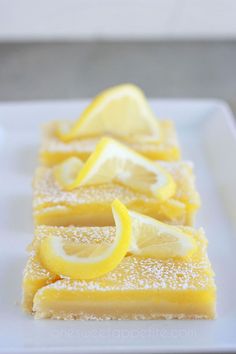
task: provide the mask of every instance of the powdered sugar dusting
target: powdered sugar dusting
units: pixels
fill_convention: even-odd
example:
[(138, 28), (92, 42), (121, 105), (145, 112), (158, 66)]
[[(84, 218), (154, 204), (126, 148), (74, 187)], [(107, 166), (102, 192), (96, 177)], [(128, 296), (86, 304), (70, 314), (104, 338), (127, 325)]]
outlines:
[[(150, 205), (156, 204), (157, 208), (160, 203), (153, 197), (140, 193), (122, 185), (112, 183), (96, 186), (85, 186), (77, 188), (71, 191), (65, 191), (56, 183), (53, 173), (53, 168), (43, 167), (42, 166), (37, 169), (34, 180), (34, 200), (33, 205), (36, 210), (42, 208), (54, 206), (58, 206), (63, 207), (67, 206), (74, 207), (81, 205), (98, 204), (106, 204), (110, 205), (113, 200), (117, 198), (127, 205), (137, 204), (145, 206), (145, 204)], [(177, 186), (175, 196), (171, 199), (183, 203), (195, 204), (196, 208), (199, 204), (199, 196), (196, 190), (191, 166), (185, 162), (167, 163), (169, 162), (161, 162), (162, 166), (173, 176)]]
[(68, 227), (59, 226), (59, 227), (40, 225), (35, 228), (35, 234), (34, 238), (32, 242), (28, 248), (29, 251), (35, 251), (37, 252), (39, 245), (41, 239), (48, 236), (54, 236), (62, 238), (65, 240), (69, 240), (78, 243), (91, 243), (95, 244), (100, 243), (110, 243), (114, 240), (115, 234), (115, 227), (109, 226), (111, 227), (76, 227), (72, 226)]
[(32, 254), (28, 260), (23, 273), (23, 279), (27, 280), (32, 279), (36, 280), (37, 279), (47, 279), (47, 283), (49, 283), (54, 280), (56, 276), (44, 268), (41, 264), (38, 258), (35, 254)]
[[(90, 138), (70, 141), (69, 143), (65, 143), (58, 138), (55, 133), (57, 122), (53, 122), (47, 123), (44, 127), (43, 142), (40, 151), (41, 157), (45, 153), (50, 153), (53, 159), (53, 154), (62, 153), (74, 154), (79, 153), (85, 153), (89, 155), (94, 149), (100, 138), (101, 137)], [(128, 145), (135, 150), (141, 153), (150, 152), (155, 154), (159, 151), (160, 153), (164, 151), (165, 152), (173, 150), (173, 148), (179, 149), (179, 147), (173, 123), (170, 121), (165, 120), (159, 122), (164, 138), (162, 142), (157, 142), (145, 140), (142, 144), (135, 142), (130, 142)]]
[(102, 277), (91, 280), (74, 280), (66, 279), (60, 280), (46, 288), (42, 288), (39, 292), (43, 292), (50, 288), (60, 291), (62, 290), (71, 292), (96, 291), (106, 292), (108, 291), (147, 290), (167, 290), (171, 291), (191, 289), (194, 290), (206, 289), (212, 281), (212, 274), (209, 270), (211, 269), (208, 258), (203, 256), (199, 259), (179, 260), (170, 259), (166, 260), (157, 260), (150, 258), (142, 258), (133, 256), (129, 256), (124, 258), (122, 262), (112, 271)]

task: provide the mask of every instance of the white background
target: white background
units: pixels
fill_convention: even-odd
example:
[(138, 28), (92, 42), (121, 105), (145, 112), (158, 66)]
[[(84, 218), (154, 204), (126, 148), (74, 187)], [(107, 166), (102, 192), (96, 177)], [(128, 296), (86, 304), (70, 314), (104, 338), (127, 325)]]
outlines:
[(94, 39), (180, 39), (186, 38), (190, 39), (194, 38), (207, 39), (231, 39), (236, 37), (236, 1), (232, 0), (39, 0), (0, 0), (0, 41), (19, 40), (29, 40)]

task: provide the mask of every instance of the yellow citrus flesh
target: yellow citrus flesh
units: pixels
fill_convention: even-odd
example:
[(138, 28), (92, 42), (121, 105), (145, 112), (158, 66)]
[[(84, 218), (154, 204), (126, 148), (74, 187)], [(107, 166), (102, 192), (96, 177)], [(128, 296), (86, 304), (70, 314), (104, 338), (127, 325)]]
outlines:
[(79, 120), (70, 126), (67, 124), (59, 123), (57, 130), (57, 134), (60, 139), (64, 141), (68, 141), (79, 138), (108, 135), (119, 137), (129, 140), (131, 136), (137, 140), (137, 137), (143, 137), (148, 136), (151, 140), (160, 141), (160, 130), (159, 125), (142, 91), (137, 86), (130, 84), (124, 84), (107, 89), (95, 98), (92, 102), (85, 110), (80, 117)]
[[(124, 185), (134, 190), (150, 195), (152, 195), (161, 200), (165, 200), (174, 195), (176, 186), (172, 176), (162, 167), (156, 162), (154, 162), (140, 155), (122, 144), (111, 138), (102, 138), (98, 144), (95, 150), (90, 156), (78, 173), (73, 182), (69, 183), (64, 178), (63, 184), (66, 190), (71, 190), (80, 186), (104, 184), (111, 182), (116, 182)], [(65, 174), (62, 169), (61, 175), (55, 178), (60, 182)]]
[(78, 246), (70, 242), (54, 236), (47, 237), (42, 240), (40, 246), (40, 259), (45, 268), (55, 274), (69, 277), (72, 279), (92, 279), (103, 275), (114, 269), (119, 264), (126, 254), (130, 246), (131, 238), (131, 220), (128, 212), (124, 205), (117, 200), (112, 203), (112, 209), (116, 227), (116, 235), (113, 243), (109, 245), (99, 245), (95, 247), (88, 244), (81, 244)]
[(55, 180), (56, 180), (61, 187), (61, 188), (66, 189), (68, 185), (72, 184), (77, 176), (79, 171), (80, 171), (84, 164), (79, 158), (75, 157), (71, 157), (66, 160), (60, 164), (57, 165), (53, 167), (53, 172)]
[(191, 255), (195, 251), (197, 246), (190, 229), (189, 231), (180, 227), (168, 225), (150, 217), (133, 211), (129, 211), (132, 222), (132, 239), (129, 252), (135, 255), (160, 259), (176, 257), (183, 257)]

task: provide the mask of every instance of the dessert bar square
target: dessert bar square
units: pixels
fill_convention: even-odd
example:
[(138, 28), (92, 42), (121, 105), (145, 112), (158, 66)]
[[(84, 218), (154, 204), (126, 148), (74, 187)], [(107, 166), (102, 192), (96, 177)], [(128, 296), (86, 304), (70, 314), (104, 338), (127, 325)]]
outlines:
[(176, 185), (176, 192), (174, 196), (164, 201), (160, 201), (154, 197), (146, 195), (119, 184), (111, 183), (95, 186), (82, 186), (70, 191), (66, 191), (61, 188), (56, 181), (53, 172), (53, 168), (42, 166), (37, 168), (33, 184), (34, 192), (33, 203), (35, 223), (48, 225), (63, 226), (73, 225), (78, 226), (97, 226), (114, 225), (111, 209), (111, 204), (113, 200), (117, 198), (127, 206), (127, 207), (165, 222), (176, 224), (188, 225), (192, 225), (196, 212), (200, 206), (200, 198), (195, 186), (195, 179), (193, 171), (193, 165), (188, 162), (181, 161), (177, 162), (159, 162), (174, 178)]
[[(48, 166), (52, 166), (61, 162), (70, 157), (74, 156), (79, 158), (82, 160), (86, 160), (94, 150), (96, 145), (101, 137), (92, 137), (76, 139), (68, 142), (64, 142), (57, 137), (56, 132), (57, 122), (56, 121), (45, 124), (43, 131), (43, 139), (40, 151), (40, 158), (42, 163)], [(135, 141), (125, 142), (129, 147), (143, 155), (151, 159), (156, 160), (174, 161), (180, 159), (180, 149), (175, 130), (174, 123), (170, 120), (160, 120), (159, 124), (162, 136), (162, 142), (157, 142), (147, 137), (139, 141), (140, 142)]]
[(197, 243), (197, 249), (192, 255), (184, 257), (163, 259), (144, 258), (131, 255), (126, 256), (116, 268), (103, 276), (90, 280), (73, 280), (55, 276), (43, 268), (38, 257), (38, 251), (40, 242), (43, 238), (51, 235), (68, 239), (78, 243), (109, 243), (113, 241), (115, 233), (115, 227), (82, 227), (60, 227), (40, 226), (36, 228), (34, 242), (29, 246), (32, 253), (26, 266), (24, 274), (23, 287), (24, 298), (23, 303), (25, 310), (34, 314), (35, 318), (74, 319), (211, 319), (215, 317), (215, 290), (214, 275), (207, 254), (207, 242), (203, 230), (194, 230), (187, 227), (182, 227), (183, 231), (191, 232)]

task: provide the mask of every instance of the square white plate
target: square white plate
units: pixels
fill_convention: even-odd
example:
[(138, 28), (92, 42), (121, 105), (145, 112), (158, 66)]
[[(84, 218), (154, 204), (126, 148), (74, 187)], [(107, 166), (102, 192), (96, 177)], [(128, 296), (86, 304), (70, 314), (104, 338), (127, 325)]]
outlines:
[(158, 116), (171, 118), (175, 121), (183, 150), (183, 158), (194, 160), (197, 177), (197, 184), (202, 197), (202, 206), (196, 223), (205, 227), (209, 241), (209, 255), (216, 273), (216, 280), (218, 288), (218, 320), (210, 321), (106, 321), (102, 322), (90, 321), (54, 321), (44, 320), (36, 321), (22, 313), (20, 306), (22, 272), (27, 256), (25, 248), (32, 238), (33, 232), (31, 205), (32, 201), (31, 188), (32, 175), (37, 163), (37, 154), (40, 138), (40, 127), (43, 121), (64, 117), (76, 118), (87, 102), (75, 101), (0, 104), (0, 152), (1, 156), (0, 211), (0, 230), (1, 234), (0, 259), (0, 353), (132, 353), (213, 352), (232, 352), (236, 351), (236, 212), (236, 131), (232, 115), (226, 104), (219, 101), (211, 100), (152, 100), (152, 106)]

